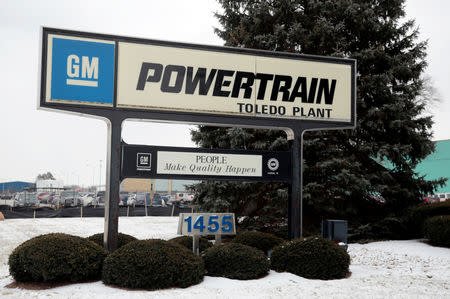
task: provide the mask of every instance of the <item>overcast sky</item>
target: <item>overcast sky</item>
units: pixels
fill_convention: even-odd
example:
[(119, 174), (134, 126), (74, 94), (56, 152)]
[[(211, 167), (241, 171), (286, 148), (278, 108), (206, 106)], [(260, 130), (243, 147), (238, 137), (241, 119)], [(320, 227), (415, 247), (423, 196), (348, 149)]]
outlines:
[[(213, 0), (177, 1), (173, 0), (157, 1), (148, 0), (144, 1), (80, 0), (75, 1), (49, 0), (45, 1), (1, 0), (0, 5), (0, 145), (0, 182), (18, 180), (33, 182), (38, 174), (49, 171), (66, 183), (87, 185), (104, 183), (106, 152), (106, 124), (100, 120), (47, 111), (37, 110), (39, 48), (39, 35), (41, 26), (136, 37), (215, 45), (222, 45), (223, 41), (215, 35), (212, 28), (219, 26), (212, 13), (221, 9)], [(450, 110), (450, 86), (449, 82), (450, 64), (448, 57), (450, 50), (450, 36), (446, 32), (450, 26), (447, 14), (450, 5), (448, 1), (433, 0), (425, 1), (413, 0), (406, 3), (407, 18), (414, 18), (421, 31), (421, 40), (429, 40), (428, 57), (429, 66), (427, 71), (442, 100), (431, 111), (435, 117), (434, 140), (450, 139), (450, 119), (447, 115)], [(127, 143), (176, 146), (194, 146), (190, 140), (189, 126), (137, 122), (126, 122), (123, 131), (123, 138)]]

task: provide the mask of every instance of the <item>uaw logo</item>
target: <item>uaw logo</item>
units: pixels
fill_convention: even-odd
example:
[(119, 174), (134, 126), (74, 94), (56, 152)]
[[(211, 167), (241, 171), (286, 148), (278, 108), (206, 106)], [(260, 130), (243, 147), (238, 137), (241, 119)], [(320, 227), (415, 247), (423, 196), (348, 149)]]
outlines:
[(151, 169), (151, 153), (137, 153), (137, 170), (144, 171), (150, 171)]
[(277, 171), (279, 168), (279, 163), (278, 159), (274, 158), (270, 158), (267, 163), (267, 168), (268, 166), (269, 170), (273, 171)]
[(91, 102), (109, 104), (113, 104), (114, 84), (115, 46), (114, 42), (105, 41), (103, 42), (54, 37), (53, 36), (51, 46), (51, 100), (57, 100), (83, 102)]

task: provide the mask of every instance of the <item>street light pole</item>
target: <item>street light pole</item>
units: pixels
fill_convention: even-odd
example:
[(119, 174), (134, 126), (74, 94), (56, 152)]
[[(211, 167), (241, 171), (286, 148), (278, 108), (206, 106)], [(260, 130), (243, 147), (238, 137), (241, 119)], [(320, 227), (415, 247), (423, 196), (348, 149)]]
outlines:
[(102, 160), (100, 160), (100, 164), (99, 177), (99, 189), (101, 185), (101, 179), (102, 165)]
[(92, 167), (92, 188), (95, 188), (95, 168), (96, 166), (94, 164), (88, 163), (87, 162), (86, 166), (91, 167)]

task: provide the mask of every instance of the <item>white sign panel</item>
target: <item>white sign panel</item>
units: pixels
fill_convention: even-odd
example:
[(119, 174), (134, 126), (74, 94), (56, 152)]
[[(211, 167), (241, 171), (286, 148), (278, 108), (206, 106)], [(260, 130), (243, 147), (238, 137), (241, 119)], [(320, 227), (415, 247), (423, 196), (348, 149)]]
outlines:
[(271, 57), (183, 48), (120, 42), (118, 46), (118, 66), (117, 107), (219, 114), (281, 118), (350, 122), (352, 114), (352, 70), (349, 64)]
[(169, 174), (192, 175), (196, 175), (203, 176), (207, 175), (216, 176), (235, 176), (262, 177), (262, 155), (249, 155), (231, 154), (182, 152), (164, 151), (157, 151), (157, 174)]

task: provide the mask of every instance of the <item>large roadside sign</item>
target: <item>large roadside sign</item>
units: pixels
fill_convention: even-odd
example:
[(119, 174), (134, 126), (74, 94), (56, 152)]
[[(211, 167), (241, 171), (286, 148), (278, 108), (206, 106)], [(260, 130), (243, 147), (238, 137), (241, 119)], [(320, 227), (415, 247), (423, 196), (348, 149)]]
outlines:
[[(85, 116), (101, 117), (107, 121), (108, 131), (105, 220), (104, 246), (112, 252), (117, 246), (118, 220), (118, 197), (120, 180), (126, 177), (187, 177), (199, 179), (274, 180), (289, 183), (288, 229), (290, 238), (302, 237), (302, 135), (306, 130), (335, 129), (350, 129), (356, 126), (356, 61), (351, 59), (305, 55), (290, 53), (190, 44), (73, 31), (50, 28), (42, 28), (42, 43), (40, 87), (38, 108), (76, 113)], [(235, 152), (172, 148), (143, 148), (125, 145), (121, 141), (121, 125), (125, 119), (137, 119), (177, 123), (276, 129), (284, 130), (292, 144), (289, 153)], [(283, 169), (290, 164), (289, 170)]]
[[(68, 107), (93, 106), (105, 109), (136, 111), (142, 110), (177, 115), (177, 122), (191, 122), (197, 117), (199, 122), (203, 121), (205, 116), (239, 117), (249, 124), (255, 119), (259, 119), (258, 125), (269, 119), (276, 120), (281, 126), (289, 121), (304, 120), (333, 124), (342, 127), (353, 127), (355, 122), (355, 64), (354, 60), (245, 49), (196, 45), (86, 33), (44, 28), (43, 33), (42, 74), (40, 107), (68, 110)], [(222, 119), (211, 122), (227, 122)]]

